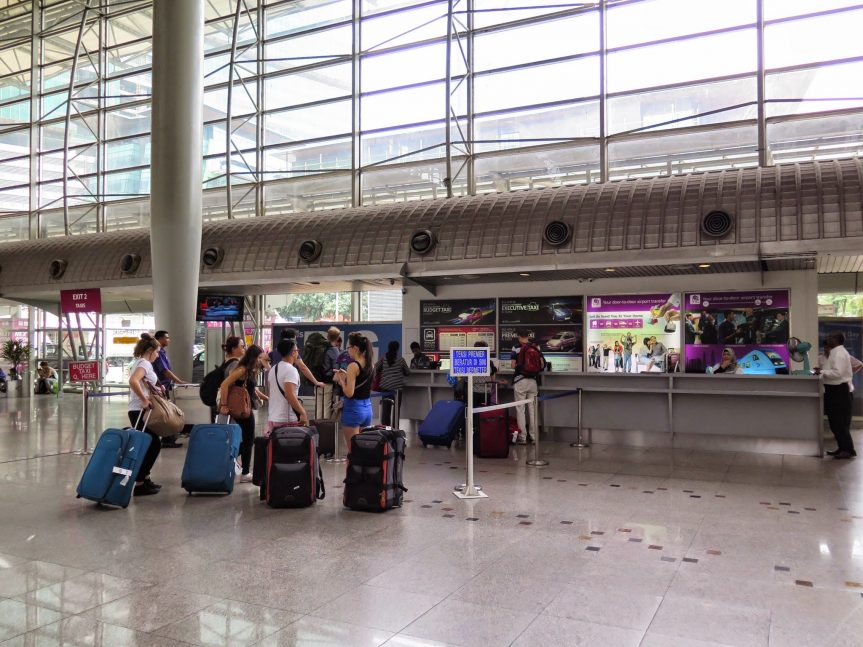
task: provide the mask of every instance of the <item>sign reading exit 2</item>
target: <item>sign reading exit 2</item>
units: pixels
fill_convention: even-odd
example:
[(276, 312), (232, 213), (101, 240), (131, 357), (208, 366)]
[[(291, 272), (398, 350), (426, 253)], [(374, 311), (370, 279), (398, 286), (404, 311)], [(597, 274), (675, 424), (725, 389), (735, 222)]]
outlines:
[(61, 290), (61, 313), (101, 313), (102, 308), (101, 297), (101, 292), (99, 288), (91, 289)]

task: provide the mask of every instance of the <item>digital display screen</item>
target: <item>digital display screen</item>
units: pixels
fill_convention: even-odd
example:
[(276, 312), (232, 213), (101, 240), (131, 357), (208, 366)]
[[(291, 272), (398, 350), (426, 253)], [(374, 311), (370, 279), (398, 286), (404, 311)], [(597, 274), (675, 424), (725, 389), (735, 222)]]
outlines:
[(227, 295), (219, 296), (200, 295), (198, 299), (197, 312), (196, 317), (197, 321), (212, 322), (242, 322), (244, 317), (244, 297), (240, 296), (231, 296)]

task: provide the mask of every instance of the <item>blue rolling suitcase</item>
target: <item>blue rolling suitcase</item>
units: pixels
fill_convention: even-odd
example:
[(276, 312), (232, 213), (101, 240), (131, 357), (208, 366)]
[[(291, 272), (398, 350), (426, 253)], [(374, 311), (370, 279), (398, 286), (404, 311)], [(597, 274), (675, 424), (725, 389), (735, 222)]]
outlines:
[(418, 433), (423, 446), (432, 445), (443, 445), (450, 447), (453, 441), (465, 427), (465, 403), (458, 401), (437, 401), (421, 424)]
[(241, 430), (237, 424), (195, 424), (190, 433), (188, 448), (182, 473), (181, 484), (190, 494), (194, 492), (207, 493), (231, 493), (234, 487), (235, 461), (238, 455), (241, 438)]
[(129, 428), (127, 429), (107, 429), (101, 435), (85, 470), (77, 489), (77, 497), (87, 499), (102, 504), (118, 506), (125, 508), (129, 505), (137, 476), (151, 441), (151, 437), (143, 432)]

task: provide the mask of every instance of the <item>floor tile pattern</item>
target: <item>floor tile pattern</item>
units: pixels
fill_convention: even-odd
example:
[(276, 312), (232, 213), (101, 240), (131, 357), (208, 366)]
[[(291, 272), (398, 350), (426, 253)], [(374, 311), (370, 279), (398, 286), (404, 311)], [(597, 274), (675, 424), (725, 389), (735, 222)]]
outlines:
[[(134, 501), (127, 510), (105, 509), (75, 498), (75, 487), (88, 458), (71, 453), (82, 445), (80, 400), (70, 395), (24, 399), (12, 396), (0, 400), (0, 646), (260, 647), (309, 646), (469, 647), (480, 646), (625, 646), (660, 647), (859, 645), (863, 630), (863, 463), (795, 456), (602, 446), (574, 450), (565, 444), (542, 443), (543, 469), (525, 465), (532, 447), (514, 447), (509, 459), (475, 461), (488, 500), (461, 501), (450, 494), (466, 466), (463, 447), (423, 449), (410, 435), (404, 477), (411, 494), (402, 508), (379, 515), (345, 511), (337, 493), (307, 510), (272, 510), (261, 504), (252, 484), (238, 484), (232, 496), (187, 496), (178, 484), (186, 449), (164, 449), (152, 476), (165, 487), (160, 494)], [(124, 404), (100, 401), (93, 412), (93, 429), (126, 423)], [(327, 490), (337, 490), (344, 476), (344, 464), (324, 463)]]

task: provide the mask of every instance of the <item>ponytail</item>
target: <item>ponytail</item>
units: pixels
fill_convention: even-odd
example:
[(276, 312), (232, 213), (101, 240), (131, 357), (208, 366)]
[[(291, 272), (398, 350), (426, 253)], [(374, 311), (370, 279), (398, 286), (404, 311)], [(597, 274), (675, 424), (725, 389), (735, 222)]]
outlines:
[(373, 352), (371, 344), (367, 338), (359, 333), (350, 333), (348, 341), (349, 346), (354, 346), (362, 354), (365, 364), (365, 368), (368, 369), (373, 366)]

